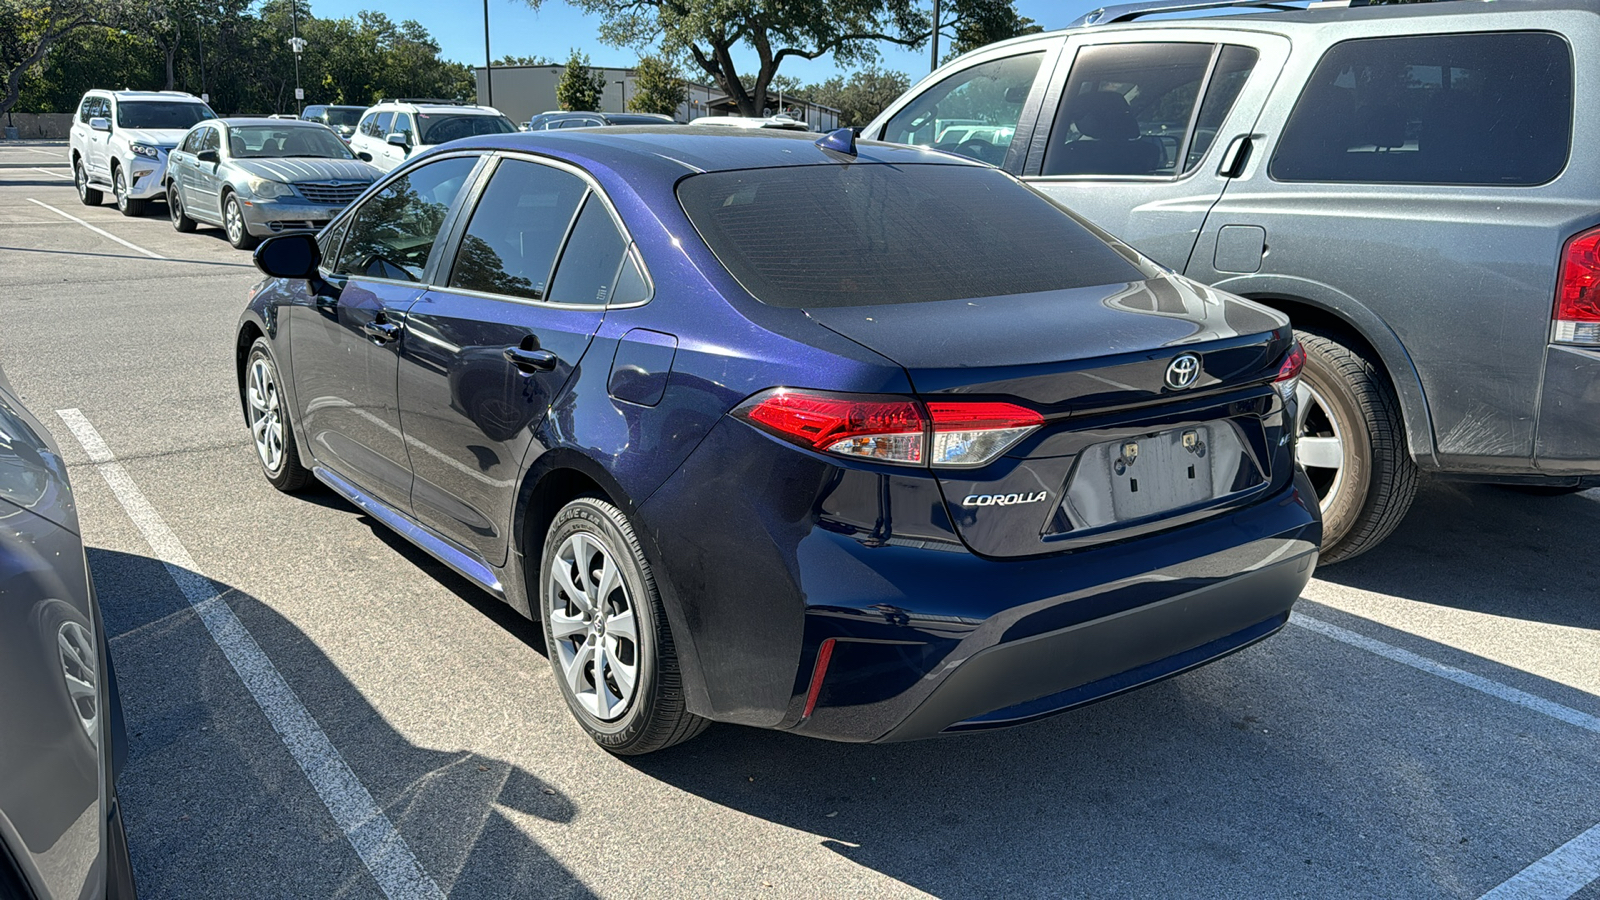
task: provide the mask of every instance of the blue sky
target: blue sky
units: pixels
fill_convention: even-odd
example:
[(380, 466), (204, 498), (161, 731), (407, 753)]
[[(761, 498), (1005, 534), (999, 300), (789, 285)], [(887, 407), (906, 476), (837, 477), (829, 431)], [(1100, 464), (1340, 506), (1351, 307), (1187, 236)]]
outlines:
[[(638, 58), (632, 50), (604, 45), (597, 39), (598, 18), (585, 16), (562, 0), (546, 0), (537, 13), (521, 0), (489, 0), (490, 34), (493, 55), (543, 56), (564, 61), (573, 46), (589, 54), (594, 66), (630, 66)], [(320, 17), (351, 17), (363, 9), (380, 9), (396, 21), (415, 19), (428, 29), (441, 46), (444, 57), (481, 66), (483, 58), (483, 6), (481, 0), (335, 0), (309, 0), (312, 13)], [(1102, 0), (1017, 0), (1018, 11), (1049, 29), (1060, 28), (1085, 11), (1103, 4)], [(908, 73), (914, 81), (929, 70), (929, 52), (926, 46), (920, 51), (907, 51), (885, 43), (883, 47), (883, 66)], [(829, 56), (816, 60), (786, 59), (780, 72), (808, 82), (822, 80), (842, 70)], [(755, 70), (754, 54), (736, 59), (742, 71)]]

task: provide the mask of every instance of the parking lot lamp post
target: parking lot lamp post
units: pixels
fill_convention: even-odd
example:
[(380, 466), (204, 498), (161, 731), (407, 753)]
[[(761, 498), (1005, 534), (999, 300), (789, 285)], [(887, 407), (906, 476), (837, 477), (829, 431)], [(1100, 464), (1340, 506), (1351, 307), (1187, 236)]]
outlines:
[(489, 5), (488, 0), (484, 0), (484, 14), (485, 64), (484, 83), (485, 91), (484, 104), (493, 107), (492, 86), (492, 67), (493, 63), (490, 46), (489, 15)]
[(300, 83), (300, 57), (306, 45), (306, 41), (298, 36), (298, 10), (299, 0), (291, 0), (291, 12), (292, 36), (289, 42), (295, 57), (295, 95), (297, 116), (303, 109), (303, 90)]
[(933, 0), (932, 20), (933, 28), (931, 39), (932, 48), (930, 72), (936, 70), (939, 65), (939, 47), (940, 27), (941, 5), (940, 0)]

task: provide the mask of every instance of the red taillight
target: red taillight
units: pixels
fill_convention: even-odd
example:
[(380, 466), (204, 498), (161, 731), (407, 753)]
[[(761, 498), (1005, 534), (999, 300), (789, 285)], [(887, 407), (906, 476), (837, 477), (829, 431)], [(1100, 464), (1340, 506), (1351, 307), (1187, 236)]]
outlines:
[(971, 467), (988, 463), (1044, 423), (1043, 415), (1016, 404), (990, 401), (936, 401), (925, 406), (912, 398), (875, 395), (854, 395), (779, 388), (757, 394), (740, 405), (733, 413), (784, 439), (821, 452), (898, 464)]
[(1294, 395), (1306, 358), (1303, 347), (1297, 340), (1286, 355), (1273, 382), (1285, 402), (1289, 401)]
[(1600, 227), (1570, 238), (1564, 250), (1555, 306), (1552, 339), (1557, 342), (1600, 346)]

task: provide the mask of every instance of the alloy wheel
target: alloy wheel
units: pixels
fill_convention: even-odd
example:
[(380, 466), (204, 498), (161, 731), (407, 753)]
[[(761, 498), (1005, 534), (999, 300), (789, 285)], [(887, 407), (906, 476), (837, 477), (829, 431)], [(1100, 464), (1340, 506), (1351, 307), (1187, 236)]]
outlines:
[(1342, 485), (1345, 456), (1345, 429), (1341, 427), (1330, 406), (1303, 377), (1296, 388), (1297, 412), (1296, 430), (1297, 436), (1296, 459), (1306, 472), (1318, 494), (1320, 508), (1326, 513)]
[(243, 239), (244, 225), (241, 212), (236, 199), (230, 197), (224, 212), (225, 227), (230, 241), (236, 245), (240, 244)]
[(121, 168), (118, 167), (113, 169), (113, 191), (115, 204), (119, 210), (125, 210), (127, 206), (127, 192), (125, 178)]
[(639, 679), (640, 652), (636, 606), (612, 552), (598, 535), (581, 531), (570, 535), (561, 545), (553, 560), (546, 613), (560, 670), (572, 694), (582, 708), (596, 718), (607, 722), (622, 717), (634, 700)]
[(275, 473), (282, 467), (284, 452), (284, 429), (281, 403), (274, 370), (269, 360), (258, 355), (250, 363), (246, 389), (251, 431), (257, 453), (263, 465), (269, 473)]
[(74, 175), (76, 188), (81, 201), (87, 203), (88, 180), (81, 159), (74, 162)]
[(67, 621), (59, 627), (57, 637), (60, 663), (69, 698), (74, 706), (79, 722), (92, 744), (98, 745), (99, 731), (98, 660), (95, 643), (87, 628), (77, 621)]

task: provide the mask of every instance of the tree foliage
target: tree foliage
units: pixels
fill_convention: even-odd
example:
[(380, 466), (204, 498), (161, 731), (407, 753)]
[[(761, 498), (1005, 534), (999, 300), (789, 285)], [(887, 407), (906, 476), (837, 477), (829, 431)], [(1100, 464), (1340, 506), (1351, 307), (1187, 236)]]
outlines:
[(570, 111), (598, 111), (606, 83), (604, 74), (590, 67), (588, 54), (581, 54), (574, 48), (567, 62), (556, 89), (558, 109)]
[(78, 30), (92, 25), (119, 23), (123, 13), (123, 6), (113, 0), (0, 0), (0, 75), (4, 80), (0, 87), (0, 113), (10, 111), (19, 99), (24, 77), (42, 62), (55, 44)]
[(1024, 35), (1039, 33), (1044, 29), (1032, 20), (1017, 13), (1012, 0), (947, 0), (951, 14), (949, 18), (954, 36), (947, 60), (995, 42)]
[(494, 61), (494, 66), (501, 67), (530, 66), (530, 67), (554, 65), (559, 64), (556, 60), (539, 55), (531, 56), (517, 56), (508, 54)]
[(687, 84), (680, 72), (669, 62), (657, 56), (646, 56), (641, 58), (637, 66), (634, 84), (634, 92), (629, 99), (628, 107), (631, 111), (669, 115), (675, 115), (687, 98)]
[(818, 104), (839, 109), (841, 126), (864, 126), (910, 87), (910, 79), (905, 73), (868, 68), (852, 73), (849, 78), (835, 76), (819, 83), (785, 92)]

